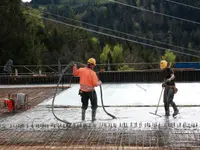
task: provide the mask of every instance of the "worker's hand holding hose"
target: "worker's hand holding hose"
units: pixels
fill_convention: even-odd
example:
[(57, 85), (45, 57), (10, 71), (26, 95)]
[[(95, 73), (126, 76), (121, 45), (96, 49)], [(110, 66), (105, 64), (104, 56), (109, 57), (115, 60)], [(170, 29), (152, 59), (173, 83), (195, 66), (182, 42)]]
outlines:
[(102, 83), (100, 80), (98, 81), (96, 86), (100, 86)]
[(170, 82), (172, 80), (170, 78), (166, 80), (165, 83)]
[(76, 64), (73, 60), (70, 64), (73, 66), (76, 66)]
[(162, 83), (162, 87), (166, 87), (166, 83), (164, 83), (166, 82)]
[(166, 80), (164, 81), (166, 82), (162, 83), (162, 87), (166, 87), (167, 83), (168, 83), (172, 80), (170, 78)]

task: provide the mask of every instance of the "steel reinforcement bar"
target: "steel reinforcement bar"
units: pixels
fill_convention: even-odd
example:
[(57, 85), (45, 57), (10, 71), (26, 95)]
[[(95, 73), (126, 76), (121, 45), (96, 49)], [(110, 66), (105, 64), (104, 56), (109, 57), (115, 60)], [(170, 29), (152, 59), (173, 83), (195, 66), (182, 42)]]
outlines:
[(200, 149), (200, 132), (198, 129), (186, 128), (176, 128), (169, 126), (160, 126), (148, 128), (136, 128), (125, 123), (121, 123), (119, 127), (114, 124), (85, 124), (81, 123), (74, 125), (70, 126), (62, 125), (48, 126), (42, 126), (32, 129), (33, 130), (20, 127), (16, 128), (8, 129), (1, 127), (0, 134), (0, 149), (11, 149), (15, 148), (24, 149), (85, 149), (126, 149), (130, 150), (139, 149), (156, 149), (160, 150), (175, 149)]

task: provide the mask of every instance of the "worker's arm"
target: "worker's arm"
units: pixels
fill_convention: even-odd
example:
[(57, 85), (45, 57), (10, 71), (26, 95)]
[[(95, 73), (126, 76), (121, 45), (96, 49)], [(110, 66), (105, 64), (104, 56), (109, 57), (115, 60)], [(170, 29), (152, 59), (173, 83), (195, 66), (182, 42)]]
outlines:
[(170, 78), (169, 78), (165, 81), (169, 82), (175, 78), (175, 77), (174, 73), (172, 69), (170, 69)]
[(93, 86), (98, 86), (102, 84), (102, 83), (98, 78), (95, 72), (94, 71), (92, 79), (93, 81)]
[(79, 76), (79, 69), (77, 69), (77, 65), (75, 64), (73, 67), (73, 75), (75, 76)]
[(171, 77), (169, 79), (170, 81), (174, 79), (175, 78), (174, 74), (171, 74)]

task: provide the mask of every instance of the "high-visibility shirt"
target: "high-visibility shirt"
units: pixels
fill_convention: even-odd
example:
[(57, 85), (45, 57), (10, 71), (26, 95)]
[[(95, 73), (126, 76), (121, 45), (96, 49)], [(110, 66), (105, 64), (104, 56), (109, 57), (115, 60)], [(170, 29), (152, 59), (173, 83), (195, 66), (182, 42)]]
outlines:
[(94, 87), (97, 86), (99, 81), (98, 82), (98, 78), (95, 72), (91, 69), (86, 67), (77, 69), (77, 68), (75, 65), (73, 68), (73, 75), (76, 76), (80, 77), (80, 89), (83, 91), (90, 91), (94, 90)]

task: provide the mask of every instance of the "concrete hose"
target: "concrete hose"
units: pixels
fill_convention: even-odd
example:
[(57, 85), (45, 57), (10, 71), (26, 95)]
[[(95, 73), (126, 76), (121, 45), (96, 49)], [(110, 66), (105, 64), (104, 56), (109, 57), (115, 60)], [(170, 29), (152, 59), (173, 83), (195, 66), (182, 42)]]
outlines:
[[(68, 68), (72, 66), (76, 63), (77, 64), (79, 64), (83, 66), (87, 66), (79, 62), (72, 62), (68, 64), (64, 69), (59, 78), (56, 88), (55, 92), (53, 96), (52, 105), (52, 112), (54, 117), (58, 120), (62, 122), (68, 124), (66, 125), (71, 125), (72, 123), (66, 120), (60, 119), (60, 118), (56, 116), (54, 109), (55, 98), (57, 94), (59, 85), (65, 72), (68, 70), (66, 69), (70, 69)], [(104, 106), (103, 99), (103, 94), (101, 84), (100, 87), (101, 101), (103, 109), (106, 113), (106, 114), (110, 116), (114, 119), (115, 119), (117, 118), (113, 115), (107, 112)], [(71, 88), (71, 83), (72, 79), (70, 81), (70, 86)]]

